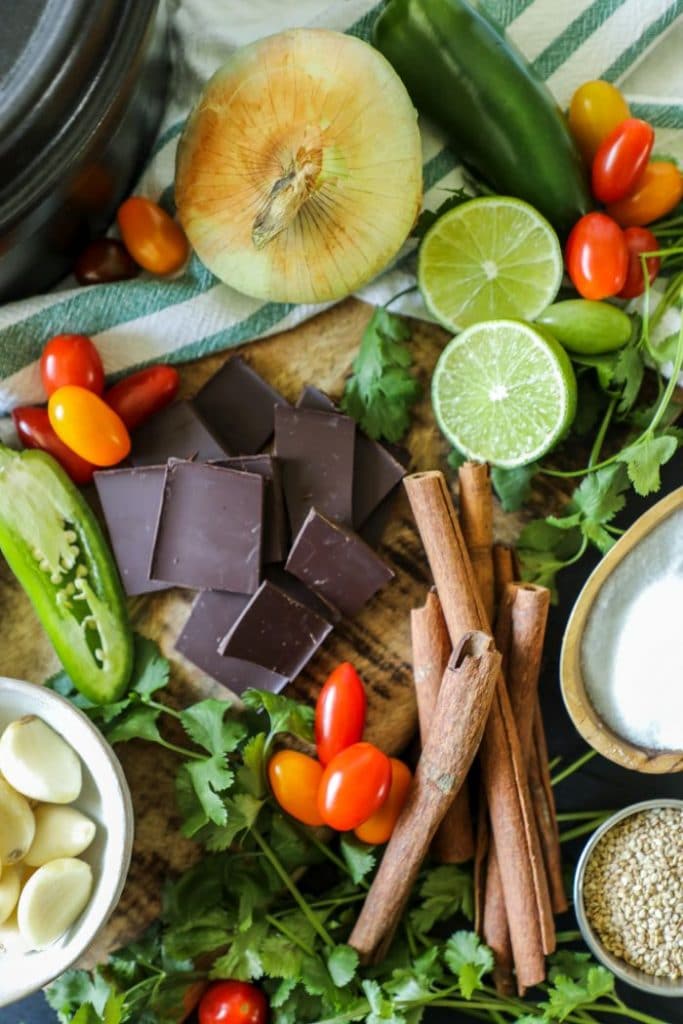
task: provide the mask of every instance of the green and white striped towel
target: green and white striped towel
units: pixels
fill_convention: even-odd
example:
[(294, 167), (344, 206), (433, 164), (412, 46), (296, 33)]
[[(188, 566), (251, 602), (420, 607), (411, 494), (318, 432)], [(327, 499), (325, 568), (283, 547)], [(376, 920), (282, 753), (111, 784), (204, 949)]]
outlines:
[[(185, 273), (171, 281), (142, 276), (134, 281), (78, 289), (67, 284), (49, 294), (0, 307), (0, 412), (7, 412), (14, 404), (43, 401), (37, 363), (43, 343), (53, 334), (70, 331), (90, 334), (95, 340), (110, 375), (156, 361), (184, 361), (294, 326), (323, 307), (260, 302), (246, 297), (220, 283), (193, 257)], [(657, 149), (683, 156), (683, 0), (480, 0), (548, 83), (559, 103), (565, 107), (575, 88), (587, 79), (601, 77), (623, 85), (634, 112), (657, 125)], [(382, 3), (362, 0), (170, 0), (174, 64), (168, 110), (147, 167), (134, 191), (160, 200), (171, 209), (175, 150), (185, 117), (205, 81), (235, 47), (283, 28), (304, 25), (325, 26), (368, 38)], [(425, 205), (434, 209), (444, 197), (444, 189), (461, 183), (460, 171), (441, 134), (423, 124)], [(382, 302), (412, 282), (412, 252), (409, 244), (392, 268), (360, 293), (369, 302)], [(427, 316), (415, 292), (396, 307), (417, 316)]]

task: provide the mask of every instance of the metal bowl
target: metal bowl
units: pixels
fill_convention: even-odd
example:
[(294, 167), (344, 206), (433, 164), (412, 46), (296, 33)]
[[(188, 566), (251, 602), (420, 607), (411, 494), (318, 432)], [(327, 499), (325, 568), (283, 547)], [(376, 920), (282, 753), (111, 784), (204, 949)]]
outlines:
[(619, 822), (641, 811), (674, 807), (683, 811), (683, 800), (668, 798), (661, 798), (641, 802), (628, 806), (607, 819), (593, 834), (583, 850), (575, 871), (573, 896), (576, 916), (583, 938), (595, 957), (617, 977), (628, 984), (645, 992), (664, 997), (683, 998), (683, 978), (676, 980), (670, 980), (654, 977), (639, 969), (632, 966), (606, 949), (588, 920), (584, 903), (583, 892), (586, 867), (596, 846), (603, 836)]
[(43, 951), (21, 952), (0, 949), (0, 1007), (5, 1006), (38, 990), (80, 960), (114, 910), (123, 889), (131, 857), (134, 827), (131, 797), (122, 769), (113, 751), (101, 734), (83, 713), (60, 695), (41, 685), (0, 677), (0, 733), (10, 722), (34, 713), (65, 739), (80, 757), (83, 775), (82, 792), (73, 805), (97, 824), (95, 840), (81, 856), (93, 869), (94, 883), (90, 900), (80, 916), (61, 938)]

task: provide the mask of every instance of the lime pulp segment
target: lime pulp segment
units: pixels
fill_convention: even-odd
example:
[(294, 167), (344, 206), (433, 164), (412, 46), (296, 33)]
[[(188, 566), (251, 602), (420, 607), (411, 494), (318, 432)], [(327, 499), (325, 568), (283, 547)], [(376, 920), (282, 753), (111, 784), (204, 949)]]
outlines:
[(533, 207), (523, 201), (507, 197), (483, 197), (463, 203), (441, 217), (427, 233), (420, 248), (418, 264), (418, 280), (423, 297), (432, 314), (447, 328), (457, 331), (480, 321), (503, 317), (532, 320), (553, 302), (562, 281), (563, 267), (561, 248), (553, 228)]
[(550, 449), (564, 433), (572, 421), (576, 406), (576, 382), (569, 357), (555, 340), (527, 324), (512, 320), (496, 320), (473, 325), (454, 338), (442, 352), (432, 379), (432, 399), (437, 422), (448, 440), (468, 458), (510, 468), (532, 462)]

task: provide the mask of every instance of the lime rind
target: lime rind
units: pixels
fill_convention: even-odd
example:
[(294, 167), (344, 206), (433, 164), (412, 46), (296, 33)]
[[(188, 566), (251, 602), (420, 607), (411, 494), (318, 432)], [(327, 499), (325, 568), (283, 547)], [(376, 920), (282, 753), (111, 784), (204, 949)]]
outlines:
[(433, 375), (432, 396), (434, 411), (439, 427), (450, 443), (470, 459), (488, 462), (506, 468), (514, 468), (535, 461), (556, 444), (569, 428), (576, 410), (576, 382), (570, 359), (557, 341), (545, 332), (517, 320), (500, 319), (473, 325), (451, 340), (442, 353)]
[(552, 303), (560, 287), (563, 274), (562, 252), (558, 238), (548, 221), (529, 204), (515, 198), (495, 196), (473, 199), (456, 207), (437, 220), (427, 233), (420, 247), (418, 262), (418, 282), (427, 308), (442, 325), (455, 332), (477, 322), (504, 317), (532, 320)]

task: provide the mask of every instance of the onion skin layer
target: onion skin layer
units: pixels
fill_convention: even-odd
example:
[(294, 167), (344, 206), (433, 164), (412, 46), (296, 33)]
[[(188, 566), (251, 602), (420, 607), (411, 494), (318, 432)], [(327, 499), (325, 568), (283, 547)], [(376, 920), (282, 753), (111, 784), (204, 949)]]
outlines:
[(273, 301), (318, 303), (342, 298), (365, 284), (395, 257), (419, 214), (422, 196), (422, 158), (416, 111), (399, 77), (381, 54), (357, 38), (323, 29), (296, 29), (271, 36), (238, 50), (208, 83), (187, 124), (179, 146), (176, 173), (176, 202), (179, 218), (200, 259), (219, 279), (248, 295)]

